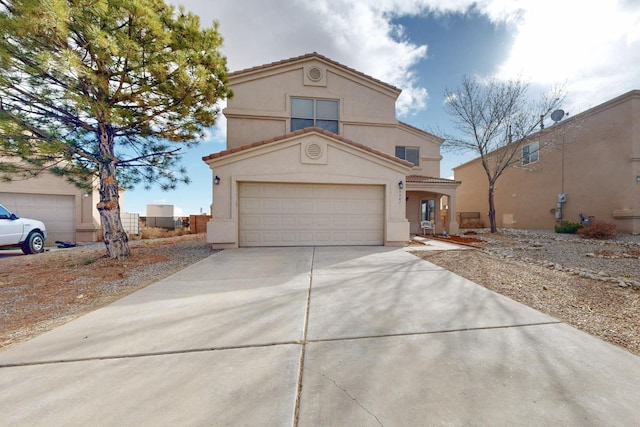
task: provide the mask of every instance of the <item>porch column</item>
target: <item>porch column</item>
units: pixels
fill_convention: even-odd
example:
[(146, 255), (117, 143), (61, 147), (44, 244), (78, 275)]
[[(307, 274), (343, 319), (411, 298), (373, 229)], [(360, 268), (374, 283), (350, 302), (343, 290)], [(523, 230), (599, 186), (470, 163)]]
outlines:
[(447, 194), (448, 198), (448, 211), (447, 209), (448, 228), (447, 233), (451, 235), (459, 235), (459, 224), (457, 223), (456, 208), (456, 195), (455, 190), (451, 193)]

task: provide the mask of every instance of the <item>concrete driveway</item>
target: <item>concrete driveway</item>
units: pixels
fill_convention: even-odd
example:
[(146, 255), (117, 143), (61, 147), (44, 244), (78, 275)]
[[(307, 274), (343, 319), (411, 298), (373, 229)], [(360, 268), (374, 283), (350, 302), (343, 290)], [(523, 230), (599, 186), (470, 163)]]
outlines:
[(52, 331), (0, 353), (0, 426), (111, 426), (115, 425), (174, 426), (317, 426), (518, 425), (637, 425), (640, 418), (640, 358), (424, 261), (400, 249), (376, 247), (226, 249), (166, 279)]

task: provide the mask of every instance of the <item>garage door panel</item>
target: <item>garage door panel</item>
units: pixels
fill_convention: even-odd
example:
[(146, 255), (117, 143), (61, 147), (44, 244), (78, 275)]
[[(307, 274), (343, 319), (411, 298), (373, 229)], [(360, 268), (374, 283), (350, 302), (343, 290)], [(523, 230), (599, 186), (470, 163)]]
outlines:
[(384, 186), (277, 184), (240, 183), (239, 190), (239, 242), (241, 246), (361, 245), (379, 245), (383, 244)]
[(46, 244), (51, 245), (57, 240), (75, 242), (75, 197), (67, 195), (34, 194), (12, 193), (3, 193), (0, 194), (0, 202), (13, 212), (20, 216), (39, 220), (44, 223), (48, 234)]
[(276, 199), (270, 200), (272, 199), (268, 199), (262, 201), (260, 208), (263, 212), (270, 213), (268, 212), (276, 213), (280, 212), (281, 208), (280, 204), (281, 202)]
[(276, 243), (280, 240), (279, 237), (279, 233), (277, 232), (273, 232), (265, 231), (263, 234), (263, 238), (265, 243), (269, 244), (270, 243)]

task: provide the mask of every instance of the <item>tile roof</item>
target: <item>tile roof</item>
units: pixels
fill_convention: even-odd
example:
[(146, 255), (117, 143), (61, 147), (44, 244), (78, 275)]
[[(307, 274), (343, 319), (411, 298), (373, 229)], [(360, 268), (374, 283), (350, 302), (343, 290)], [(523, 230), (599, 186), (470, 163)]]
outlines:
[(263, 146), (274, 142), (309, 133), (318, 133), (340, 141), (346, 144), (368, 152), (408, 167), (414, 166), (409, 162), (383, 152), (374, 149), (370, 147), (353, 141), (333, 133), (317, 127), (310, 127), (303, 129), (294, 131), (280, 136), (274, 137), (242, 146), (226, 150), (203, 157), (203, 161), (211, 160), (223, 157), (235, 153), (248, 150), (252, 148)]
[(416, 175), (410, 175), (406, 177), (406, 183), (417, 183), (440, 184), (461, 184), (461, 181), (458, 181), (449, 179), (432, 177)]
[(227, 77), (232, 77), (246, 73), (253, 72), (274, 67), (288, 64), (311, 58), (316, 58), (329, 63), (353, 73), (382, 85), (394, 91), (401, 92), (401, 89), (354, 69), (315, 52), (299, 56), (253, 67), (240, 70), (229, 73)]

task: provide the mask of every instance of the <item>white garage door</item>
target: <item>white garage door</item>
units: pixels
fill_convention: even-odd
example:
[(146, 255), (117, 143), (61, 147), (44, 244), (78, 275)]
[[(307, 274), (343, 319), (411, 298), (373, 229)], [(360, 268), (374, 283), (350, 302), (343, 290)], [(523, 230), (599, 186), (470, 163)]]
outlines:
[(48, 234), (46, 244), (50, 246), (55, 244), (55, 240), (75, 242), (75, 197), (64, 195), (23, 194), (13, 193), (3, 193), (0, 193), (0, 203), (8, 209), (21, 217), (25, 217), (39, 220), (44, 222)]
[(239, 246), (310, 246), (333, 245), (383, 245), (384, 205), (384, 186), (378, 186), (261, 183), (241, 183), (239, 187)]

